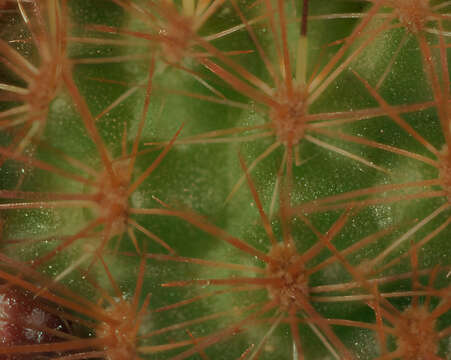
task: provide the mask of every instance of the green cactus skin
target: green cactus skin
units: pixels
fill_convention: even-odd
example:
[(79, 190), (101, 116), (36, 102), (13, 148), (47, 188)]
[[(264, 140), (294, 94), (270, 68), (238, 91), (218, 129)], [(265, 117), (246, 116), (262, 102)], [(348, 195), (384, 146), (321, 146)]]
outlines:
[(0, 319), (0, 335), (3, 324), (51, 335), (52, 343), (0, 343), (0, 359), (226, 359), (451, 359), (451, 265), (450, 228), (451, 157), (449, 47), (451, 3), (444, 0), (292, 0), (7, 0), (0, 3), (0, 221), (1, 229), (0, 296), (10, 287), (30, 292), (69, 326), (69, 335), (33, 322), (24, 324), (10, 318)]

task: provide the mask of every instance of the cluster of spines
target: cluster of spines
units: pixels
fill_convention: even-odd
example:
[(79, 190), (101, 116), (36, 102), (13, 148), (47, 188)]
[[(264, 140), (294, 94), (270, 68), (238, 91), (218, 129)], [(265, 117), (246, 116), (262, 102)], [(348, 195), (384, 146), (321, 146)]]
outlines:
[[(106, 316), (90, 327), (97, 339), (83, 339), (64, 345), (65, 334), (57, 334), (59, 344), (7, 344), (3, 354), (41, 353), (60, 359), (100, 358), (113, 359), (139, 358), (167, 352), (170, 358), (208, 357), (211, 349), (239, 334), (252, 334), (261, 326), (265, 333), (227, 358), (254, 359), (267, 356), (289, 356), (281, 348), (271, 355), (270, 339), (281, 327), (288, 326), (292, 345), (290, 357), (311, 359), (303, 337), (316, 336), (321, 347), (333, 358), (354, 358), (355, 350), (341, 334), (342, 327), (352, 328), (355, 335), (370, 329), (377, 342), (376, 350), (368, 349), (365, 356), (381, 359), (444, 358), (444, 342), (451, 335), (446, 320), (451, 307), (449, 262), (423, 268), (418, 253), (451, 223), (450, 216), (415, 242), (414, 237), (449, 209), (449, 79), (446, 36), (447, 3), (434, 4), (421, 0), (373, 1), (363, 14), (329, 14), (316, 16), (328, 22), (335, 18), (362, 17), (350, 34), (330, 46), (340, 45), (327, 62), (307, 72), (309, 1), (290, 4), (280, 0), (242, 5), (233, 0), (154, 2), (111, 0), (125, 13), (143, 23), (137, 28), (88, 24), (85, 29), (98, 32), (98, 37), (76, 37), (68, 34), (70, 1), (47, 0), (43, 2), (14, 0), (41, 58), (35, 66), (8, 43), (2, 42), (3, 64), (25, 80), (25, 89), (9, 83), (2, 84), (7, 104), (0, 114), (11, 140), (1, 146), (2, 161), (26, 164), (32, 172), (40, 170), (78, 184), (65, 192), (22, 189), (27, 173), (16, 183), (1, 190), (1, 209), (14, 214), (33, 209), (77, 208), (88, 212), (88, 221), (73, 233), (57, 237), (58, 244), (35, 256), (28, 265), (3, 257), (9, 271), (3, 272), (6, 291), (31, 291), (35, 297), (52, 301), (56, 307), (65, 307), (67, 301), (53, 294), (64, 280), (80, 270), (86, 280), (94, 276), (94, 271), (102, 272), (116, 293), (112, 296), (94, 281), (90, 280), (102, 300), (88, 306)], [(241, 185), (247, 182), (269, 245), (255, 246), (239, 236), (234, 236), (197, 214), (153, 196), (155, 207), (137, 206), (131, 198), (175, 146), (192, 144), (249, 143), (260, 141), (267, 147), (247, 165), (240, 156), (243, 176), (232, 186), (227, 202), (231, 201)], [(221, 79), (220, 87), (229, 87), (253, 104), (264, 123), (215, 130), (185, 138), (179, 129), (169, 141), (149, 141), (144, 148), (142, 139), (154, 94), (154, 77), (180, 70), (212, 94), (185, 91), (186, 96), (249, 111), (250, 104), (229, 99), (213, 85), (219, 81), (198, 69), (203, 67)], [(385, 164), (378, 164), (345, 148), (349, 144), (374, 148), (431, 165), (437, 174), (433, 179), (373, 186), (296, 204), (295, 197), (305, 158), (301, 147), (306, 141), (334, 154), (364, 165), (372, 176), (374, 170), (391, 175)], [(164, 288), (208, 287), (169, 305), (163, 293), (162, 306), (151, 311), (169, 318), (186, 306), (198, 306), (206, 299), (226, 294), (264, 292), (266, 300), (166, 325), (139, 337), (147, 345), (138, 345), (136, 340), (141, 324), (139, 307), (146, 257), (169, 269), (172, 262), (202, 267), (221, 276), (167, 281), (163, 275), (157, 279)], [(432, 95), (430, 101), (391, 105), (379, 94), (407, 40), (403, 39), (374, 86), (352, 66), (381, 36), (401, 28), (418, 43), (418, 50)], [(90, 112), (89, 97), (82, 95), (72, 73), (76, 64), (119, 63), (144, 61), (147, 78), (119, 83), (131, 87), (95, 116)], [(101, 162), (93, 167), (55, 147), (44, 135), (48, 108), (58, 91), (68, 93)], [(436, 197), (445, 200), (423, 218), (409, 219), (407, 231), (391, 236), (406, 224), (397, 223), (355, 240), (349, 246), (339, 245), (340, 233), (368, 207)], [(199, 258), (182, 254), (184, 239), (170, 244), (136, 219), (142, 215), (176, 218), (213, 237), (218, 251), (230, 245), (241, 258), (250, 257), (244, 264), (207, 258), (199, 250)], [(435, 157), (429, 156), (334, 129), (334, 127), (382, 116), (389, 118)], [(124, 122), (120, 156), (112, 156), (97, 121), (129, 99), (139, 88), (144, 88), (144, 103), (135, 123), (131, 151), (128, 145), (128, 124)], [(341, 111), (309, 111), (338, 78), (348, 73), (360, 82), (377, 104), (374, 108)], [(106, 258), (141, 258), (137, 284), (132, 301), (124, 301)], [(66, 42), (143, 48), (143, 53), (73, 60), (66, 52)], [(446, 143), (441, 149), (431, 144), (402, 115), (434, 108)], [(274, 178), (267, 212), (250, 174), (264, 160), (274, 155), (281, 146), (284, 150)], [(326, 316), (318, 304), (323, 303), (356, 303), (373, 313), (364, 321)], [(240, 24), (207, 36), (197, 31), (223, 7), (235, 12)], [(254, 49), (219, 50), (212, 42), (239, 31), (246, 32)], [(63, 254), (73, 257), (68, 266), (50, 280), (35, 273)], [(4, 234), (4, 252), (53, 239), (47, 238), (8, 239), (9, 234)], [(263, 80), (234, 57), (254, 54), (262, 61)], [(330, 226), (319, 228), (307, 214), (340, 212)], [(275, 49), (274, 56), (267, 54), (257, 30), (265, 22)], [(327, 268), (340, 272), (339, 282), (313, 285), (311, 278), (323, 276)], [(34, 154), (35, 149), (48, 151), (76, 170), (70, 171)], [(64, 323), (85, 321), (75, 315), (79, 308), (55, 311)], [(196, 336), (192, 329), (216, 319), (217, 327), (211, 334)], [(308, 249), (303, 243), (306, 230), (299, 231), (295, 223), (300, 221), (315, 240)], [(134, 170), (140, 157), (157, 152), (141, 171)], [(155, 251), (136, 237), (136, 230), (159, 246)], [(409, 290), (388, 290), (394, 282), (410, 281)], [(124, 236), (130, 239), (132, 251), (121, 251)], [(131, 317), (131, 321), (105, 320), (109, 315)], [(162, 343), (152, 343), (153, 336), (170, 333)], [(82, 256), (73, 255), (73, 246), (81, 244)], [(375, 247), (379, 253), (370, 257), (366, 247)], [(256, 7), (258, 16), (246, 18)], [(228, 316), (234, 319), (228, 324), (220, 319)], [(24, 274), (33, 274), (32, 281), (24, 280)], [(404, 250), (399, 257), (393, 256), (400, 247)], [(141, 309), (148, 308), (147, 296)], [(427, 188), (411, 193), (402, 191)], [(177, 88), (168, 92), (184, 93)], [(426, 33), (433, 33), (432, 43)], [(57, 330), (37, 328), (52, 333)], [(404, 306), (395, 300), (404, 299)]]

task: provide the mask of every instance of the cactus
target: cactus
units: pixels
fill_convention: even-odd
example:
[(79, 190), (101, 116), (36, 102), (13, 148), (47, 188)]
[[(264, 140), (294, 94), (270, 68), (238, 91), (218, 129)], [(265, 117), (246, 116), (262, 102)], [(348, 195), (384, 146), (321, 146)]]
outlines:
[(451, 176), (450, 83), (448, 57), (451, 2), (443, 0), (299, 1), (295, 0), (5, 0), (0, 2), (0, 246), (0, 359), (69, 359), (451, 359), (451, 250), (449, 242)]

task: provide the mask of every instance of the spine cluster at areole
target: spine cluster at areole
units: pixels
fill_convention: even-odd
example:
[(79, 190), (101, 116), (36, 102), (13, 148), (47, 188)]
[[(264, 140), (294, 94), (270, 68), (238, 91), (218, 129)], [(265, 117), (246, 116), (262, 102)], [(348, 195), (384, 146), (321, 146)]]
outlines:
[(449, 243), (451, 216), (451, 108), (449, 63), (451, 19), (451, 2), (444, 0), (368, 0), (364, 1), (254, 0), (0, 0), (0, 360), (51, 359), (69, 360), (188, 359), (307, 359), (451, 359), (451, 247)]

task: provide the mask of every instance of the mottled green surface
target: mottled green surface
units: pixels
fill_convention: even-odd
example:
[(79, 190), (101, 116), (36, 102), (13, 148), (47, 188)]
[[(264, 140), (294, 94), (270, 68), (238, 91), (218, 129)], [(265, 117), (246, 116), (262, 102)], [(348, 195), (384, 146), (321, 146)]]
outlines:
[[(269, 252), (270, 245), (248, 186), (244, 184), (228, 203), (224, 203), (233, 186), (243, 174), (239, 161), (239, 153), (247, 166), (275, 140), (270, 138), (243, 143), (174, 145), (161, 164), (130, 198), (130, 205), (137, 208), (161, 207), (152, 195), (175, 209), (196, 211), (221, 228), (265, 253)], [(373, 186), (437, 178), (437, 171), (427, 164), (382, 150), (315, 135), (319, 139), (364, 158), (388, 170), (384, 173), (306, 141), (300, 143), (300, 156), (304, 163), (293, 169), (293, 206), (328, 196)], [(215, 130), (260, 124), (268, 121), (267, 115), (176, 94), (175, 91), (212, 95), (207, 89), (185, 72), (163, 64), (157, 57), (151, 98), (139, 149), (150, 149), (144, 143), (167, 141), (183, 126), (179, 139)], [(98, 114), (115, 99), (135, 84), (145, 84), (152, 55), (145, 47), (69, 44), (71, 58), (106, 57), (147, 52), (149, 60), (74, 65), (74, 79), (94, 115)], [(395, 225), (393, 232), (348, 257), (349, 264), (356, 266), (366, 259), (373, 259), (393, 242), (447, 200), (442, 198), (402, 201), (355, 210), (342, 230), (332, 241), (339, 251), (369, 235)], [(380, 34), (343, 72), (310, 107), (310, 113), (357, 110), (380, 106), (351, 71), (354, 70), (374, 86), (385, 70), (405, 31), (399, 27)], [(149, 215), (132, 215), (136, 221), (162, 238), (182, 256), (260, 266), (265, 264), (251, 256), (177, 218)], [(150, 259), (147, 263), (143, 294), (152, 293), (150, 308), (156, 308), (214, 290), (214, 286), (161, 287), (161, 283), (193, 279), (226, 278), (245, 275), (212, 267)], [(97, 149), (90, 138), (67, 91), (62, 90), (51, 104), (43, 141), (99, 171), (102, 165)], [(96, 216), (90, 209), (75, 207), (70, 209), (18, 210), (3, 211), (5, 238), (57, 238), (75, 233)], [(411, 34), (378, 92), (391, 105), (411, 104), (434, 100), (416, 38)], [(214, 313), (266, 301), (268, 297), (265, 289), (254, 291), (217, 295), (178, 309), (148, 315), (142, 327), (142, 333), (172, 324)], [(145, 31), (145, 25), (122, 8), (107, 1), (70, 0), (69, 5), (73, 27), (69, 30), (77, 36), (119, 38), (90, 30), (88, 24), (101, 24)], [(127, 129), (127, 145), (130, 153), (143, 109), (145, 91), (141, 88), (95, 124), (113, 158), (120, 156), (124, 125)], [(332, 129), (432, 157), (425, 149), (386, 115), (337, 126)], [(23, 168), (26, 175), (20, 190), (46, 192), (86, 193), (84, 186), (52, 173), (9, 160), (0, 168), (0, 185), (6, 189), (14, 189), (18, 172)], [(322, 53), (323, 46), (349, 35), (360, 19), (323, 19), (309, 21), (308, 74), (312, 73), (317, 65), (324, 66), (337, 50), (337, 46), (328, 47)], [(126, 233), (121, 241), (118, 255), (112, 255), (115, 239), (106, 246), (104, 257), (114, 276), (127, 296), (133, 294), (140, 258), (123, 254), (137, 252)], [(242, 29), (213, 44), (222, 50), (255, 50), (232, 58), (273, 87), (261, 58), (247, 32)], [(225, 341), (208, 348), (205, 353), (212, 359), (238, 359), (251, 344), (258, 344), (271, 326), (259, 323)], [(361, 359), (375, 359), (380, 355), (376, 331), (352, 327), (334, 326), (334, 331), (349, 350)], [(256, 167), (251, 175), (265, 210), (269, 209), (277, 173), (284, 154), (281, 147)], [(315, 309), (326, 318), (348, 319), (375, 323), (375, 312), (361, 302), (338, 302), (314, 303)], [(431, 269), (437, 265), (449, 268), (451, 261), (448, 227), (418, 252), (419, 269)], [(439, 150), (444, 143), (437, 112), (435, 107), (402, 116)], [(282, 322), (267, 341), (259, 359), (293, 359), (293, 342), (289, 327)], [(192, 59), (185, 59), (183, 65), (195, 71), (228, 99), (252, 106), (251, 100), (245, 95), (234, 90)], [(317, 15), (368, 11), (366, 2), (311, 1), (310, 15)], [(306, 359), (328, 359), (333, 357), (306, 323), (299, 326)], [(344, 266), (337, 262), (312, 275), (309, 286), (344, 283), (353, 279)], [(81, 257), (86, 240), (79, 240), (42, 270), (54, 276)], [(241, 23), (229, 2), (201, 30), (201, 34), (210, 34)], [(447, 210), (390, 253), (384, 262), (398, 257), (445, 221), (450, 214)], [(292, 233), (299, 253), (303, 253), (319, 240), (299, 217), (292, 224)], [(202, 337), (241, 319), (237, 314), (227, 316), (187, 328), (194, 337)], [(67, 171), (79, 171), (50, 151), (38, 145), (28, 149), (29, 155)], [(7, 254), (28, 261), (48, 250), (48, 243), (39, 242), (31, 246), (4, 248)], [(320, 232), (326, 233), (344, 211), (310, 213), (309, 217)], [(253, 27), (270, 59), (278, 64), (270, 28), (260, 23)], [(161, 152), (157, 150), (139, 156), (135, 165), (133, 179), (137, 178)], [(182, 329), (144, 342), (154, 345), (180, 341), (190, 337)], [(141, 249), (150, 253), (166, 253), (165, 249), (136, 232)], [(412, 290), (411, 280), (389, 282), (379, 288), (381, 292)], [(89, 295), (76, 271), (62, 281)], [(412, 270), (407, 257), (383, 275), (400, 274)], [(110, 286), (102, 268), (97, 264), (91, 273), (103, 287)], [(288, 26), (290, 51), (294, 52), (298, 29), (297, 22)], [(449, 280), (444, 269), (434, 284), (435, 289), (449, 287)], [(412, 297), (402, 296), (391, 301), (400, 310), (409, 306)], [(448, 336), (441, 341), (439, 355), (449, 359), (450, 341)], [(438, 330), (450, 327), (450, 311), (438, 320)], [(439, 60), (438, 36), (427, 34), (434, 53)], [(249, 10), (245, 1), (239, 1), (249, 19), (257, 15), (259, 7)], [(167, 359), (181, 350), (148, 355), (152, 359)], [(332, 254), (325, 249), (306, 267), (311, 267)], [(272, 222), (276, 236), (281, 239), (280, 221), (277, 213)], [(388, 337), (389, 350), (396, 348), (395, 339)], [(364, 40), (359, 39), (351, 46), (347, 56)], [(6, 145), (9, 141), (7, 134), (0, 134), (0, 141)], [(274, 321), (277, 314), (273, 310), (265, 316)], [(105, 82), (98, 79), (120, 81), (126, 85)], [(382, 20), (376, 19), (369, 27), (377, 27)], [(10, 81), (9, 76), (1, 72), (1, 80)], [(443, 27), (449, 29), (449, 22), (443, 21)], [(91, 239), (94, 249), (98, 239)], [(345, 294), (359, 294), (360, 289)], [(426, 275), (420, 282), (427, 284)]]

